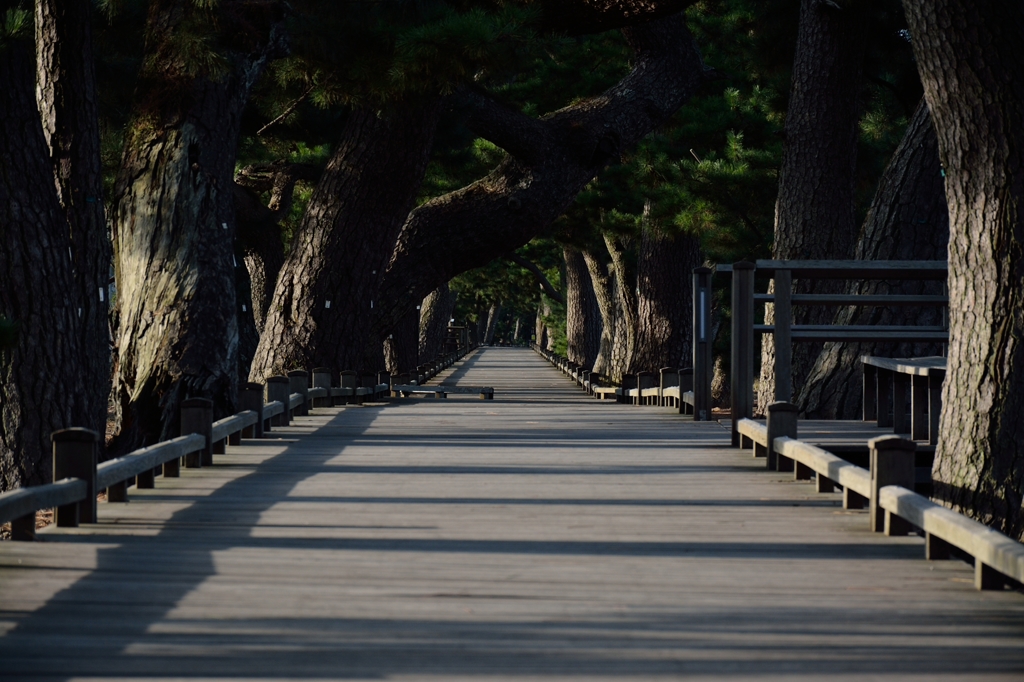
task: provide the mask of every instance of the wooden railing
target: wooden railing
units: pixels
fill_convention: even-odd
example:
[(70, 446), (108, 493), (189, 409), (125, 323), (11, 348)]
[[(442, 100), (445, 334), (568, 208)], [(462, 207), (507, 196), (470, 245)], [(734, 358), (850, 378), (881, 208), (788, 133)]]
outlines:
[[(0, 495), (0, 524), (10, 522), (12, 540), (34, 539), (36, 512), (55, 507), (55, 525), (67, 528), (97, 521), (97, 493), (106, 489), (108, 502), (127, 502), (128, 488), (133, 485), (140, 489), (153, 488), (156, 476), (179, 477), (182, 463), (187, 469), (213, 465), (213, 455), (225, 453), (227, 445), (239, 445), (242, 438), (261, 438), (275, 427), (287, 426), (294, 416), (307, 415), (312, 407), (364, 402), (391, 394), (391, 376), (384, 372), (375, 375), (340, 372), (338, 385), (333, 385), (333, 370), (321, 367), (313, 370), (311, 383), (307, 371), (299, 370), (268, 378), (266, 384), (248, 383), (240, 388), (238, 400), (240, 412), (214, 422), (212, 401), (201, 398), (186, 399), (181, 406), (181, 436), (139, 449), (115, 459), (98, 464), (100, 435), (88, 429), (72, 428), (53, 433), (53, 483), (16, 489)], [(465, 356), (469, 347), (445, 354), (418, 368), (417, 382), (422, 383)]]

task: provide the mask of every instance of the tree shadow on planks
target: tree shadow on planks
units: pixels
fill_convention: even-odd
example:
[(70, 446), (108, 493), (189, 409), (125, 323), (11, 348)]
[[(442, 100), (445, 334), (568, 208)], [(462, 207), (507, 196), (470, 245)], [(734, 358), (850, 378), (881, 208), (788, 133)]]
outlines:
[[(308, 525), (294, 527), (303, 537), (282, 537), (290, 527), (263, 522), (265, 513), (283, 500), (300, 505), (361, 503), (363, 498), (292, 495), (297, 484), (322, 473), (376, 473), (385, 475), (528, 473), (531, 468), (559, 474), (558, 467), (399, 467), (339, 464), (334, 461), (345, 446), (364, 443), (377, 409), (350, 409), (253, 466), (251, 472), (215, 488), (195, 488), (190, 506), (174, 514), (155, 537), (50, 535), (50, 541), (89, 542), (96, 546), (97, 568), (52, 598), (0, 639), (0, 677), (135, 677), (146, 678), (373, 679), (429, 673), (438, 676), (562, 675), (578, 677), (716, 675), (736, 676), (866, 674), (1006, 673), (1021, 670), (1021, 649), (1002, 632), (1024, 625), (1024, 616), (1001, 610), (962, 612), (951, 606), (919, 610), (915, 604), (902, 605), (898, 624), (881, 619), (874, 607), (896, 595), (864, 595), (867, 601), (845, 612), (811, 606), (707, 605), (706, 599), (622, 611), (613, 598), (578, 606), (587, 615), (573, 616), (573, 609), (545, 604), (572, 592), (572, 585), (553, 583), (551, 596), (522, 594), (523, 587), (500, 580), (466, 582), (444, 575), (442, 592), (435, 581), (377, 587), (385, 596), (399, 590), (415, 603), (400, 615), (385, 608), (331, 609), (360, 595), (341, 587), (347, 571), (359, 571), (358, 552), (377, 553), (361, 570), (383, 572), (391, 565), (409, 566), (429, 555), (449, 555), (443, 566), (474, 562), (498, 567), (518, 557), (551, 557), (584, 566), (641, 557), (808, 560), (919, 558), (920, 547), (884, 545), (884, 540), (828, 545), (758, 541), (754, 543), (418, 539), (384, 537), (323, 539), (314, 536), (319, 518), (311, 511)], [(250, 582), (218, 586), (218, 576), (227, 561)], [(538, 504), (615, 504), (634, 501), (550, 499)], [(624, 476), (641, 472), (644, 466), (600, 467)], [(336, 584), (311, 584), (326, 564)], [(507, 505), (516, 501), (484, 497), (479, 504)], [(757, 589), (725, 584), (722, 592)], [(380, 504), (403, 504), (400, 498), (380, 498)], [(349, 559), (335, 567), (339, 551)], [(463, 497), (434, 503), (465, 503)], [(955, 635), (941, 626), (955, 623)]]

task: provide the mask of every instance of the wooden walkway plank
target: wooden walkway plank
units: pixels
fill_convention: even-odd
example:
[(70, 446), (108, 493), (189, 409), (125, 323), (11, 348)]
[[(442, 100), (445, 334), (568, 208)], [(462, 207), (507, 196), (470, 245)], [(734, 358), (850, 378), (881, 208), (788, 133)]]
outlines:
[(207, 467), (132, 493), (130, 504), (101, 504), (99, 525), (43, 532), (41, 543), (0, 543), (0, 678), (5, 679), (548, 679), (736, 679), (1019, 680), (1024, 672), (1024, 596), (1013, 591), (976, 593), (970, 566), (958, 561), (925, 562), (920, 538), (889, 538), (867, 532), (866, 512), (841, 510), (839, 494), (820, 494), (729, 446), (729, 430), (714, 422), (690, 422), (666, 409), (633, 407), (594, 400), (528, 350), (483, 349), (434, 381), (496, 388), (493, 402), (467, 396), (315, 410), (261, 441), (245, 440)]

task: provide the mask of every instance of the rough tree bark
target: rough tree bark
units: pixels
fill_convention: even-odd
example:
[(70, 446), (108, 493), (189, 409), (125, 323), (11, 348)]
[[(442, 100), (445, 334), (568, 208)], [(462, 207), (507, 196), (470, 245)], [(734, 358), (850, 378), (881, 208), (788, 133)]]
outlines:
[(655, 371), (663, 367), (692, 367), (692, 269), (702, 264), (699, 240), (689, 235), (668, 235), (656, 225), (649, 224), (644, 227), (638, 256), (637, 281), (637, 332), (630, 372)]
[(590, 277), (592, 288), (601, 318), (601, 330), (598, 351), (593, 363), (592, 370), (603, 376), (611, 376), (612, 357), (615, 337), (615, 328), (618, 309), (616, 301), (616, 293), (612, 274), (609, 272), (607, 252), (603, 253), (590, 249), (584, 249), (583, 254)]
[[(785, 130), (786, 141), (780, 174), (772, 257), (779, 259), (843, 259), (852, 257), (856, 236), (854, 193), (859, 97), (864, 56), (863, 11), (856, 3), (839, 4), (824, 0), (802, 0), (797, 44)], [(762, 343), (762, 366), (756, 408), (762, 414), (775, 399), (774, 348), (770, 342)], [(795, 343), (792, 356), (793, 388), (801, 387), (821, 348), (819, 344)], [(794, 324), (827, 324), (837, 311), (828, 307), (794, 307)], [(825, 282), (795, 282), (793, 291), (801, 293), (835, 291), (840, 284)], [(772, 320), (770, 305), (766, 321)]]
[[(118, 408), (115, 449), (121, 452), (178, 435), (179, 403), (190, 395), (211, 398), (217, 416), (233, 412), (238, 380), (238, 329), (235, 288), (233, 173), (241, 116), (253, 86), (269, 61), (283, 49), (282, 17), (275, 2), (257, 8), (246, 2), (222, 2), (208, 11), (187, 0), (157, 0), (149, 6), (146, 51), (133, 105), (134, 110), (114, 194), (113, 231), (118, 299), (117, 358), (113, 390)], [(174, 36), (210, 18), (204, 11), (218, 12), (223, 71), (197, 75)]]
[[(72, 270), (72, 244), (67, 220), (58, 200), (50, 158), (35, 99), (33, 46), (30, 36), (5, 37), (0, 52), (0, 152), (0, 315), (19, 325), (15, 345), (0, 352), (0, 491), (20, 486), (45, 483), (51, 480), (50, 432), (74, 425), (77, 392), (83, 390), (82, 339), (77, 311), (79, 296)], [(0, 2), (0, 12), (9, 11), (16, 3)]]
[[(890, 260), (945, 260), (949, 241), (949, 218), (935, 132), (926, 103), (922, 100), (904, 136), (883, 174), (863, 226), (855, 255), (857, 259)], [(866, 354), (890, 357), (913, 357), (939, 354), (942, 348), (936, 344), (918, 343), (827, 343), (795, 400), (809, 419), (856, 419), (860, 417), (863, 397), (859, 357)], [(843, 308), (833, 321), (836, 325), (938, 325), (942, 323), (942, 311), (938, 307), (891, 307)], [(941, 283), (867, 280), (850, 283), (847, 294), (942, 294)]]
[[(341, 141), (323, 173), (296, 234), (291, 251), (280, 272), (271, 307), (251, 373), (253, 382), (295, 368), (326, 366), (341, 369), (378, 369), (367, 366), (385, 336), (369, 337), (379, 287), (403, 222), (413, 205), (426, 168), (441, 107), (439, 96), (425, 101), (404, 103), (382, 112), (369, 107), (358, 107), (350, 114), (341, 134)], [(395, 324), (411, 313), (436, 282), (394, 320)]]
[(623, 374), (629, 373), (633, 367), (637, 340), (636, 334), (639, 326), (636, 267), (629, 251), (631, 238), (619, 237), (604, 233), (605, 243), (612, 260), (612, 267), (614, 274), (617, 305), (617, 310), (613, 359), (611, 374), (615, 381), (620, 381)]
[(494, 302), (490, 307), (486, 316), (486, 322), (482, 330), (484, 346), (493, 344), (497, 327), (503, 307), (502, 302)]
[(1024, 535), (1024, 369), (1024, 93), (1024, 5), (994, 0), (905, 0), (904, 4), (920, 76), (936, 131), (950, 215), (949, 269), (950, 311), (949, 370), (944, 384), (939, 443), (934, 464), (935, 494), (962, 510), (1018, 539)]
[(618, 84), (600, 96), (581, 101), (536, 120), (480, 96), (471, 97), (477, 106), (469, 122), (475, 132), (506, 150), (510, 155), (486, 177), (468, 186), (423, 204), (409, 215), (381, 288), (382, 309), (377, 331), (382, 335), (427, 293), (459, 273), (480, 266), (523, 245), (547, 227), (605, 165), (669, 118), (706, 79), (703, 61), (681, 15), (623, 30), (636, 56), (631, 71)]
[(447, 338), (447, 332), (457, 300), (457, 294), (451, 291), (447, 282), (426, 296), (421, 305), (419, 320), (419, 353), (420, 357), (428, 360), (437, 357), (444, 349), (444, 344)]
[(102, 200), (103, 183), (101, 165), (98, 103), (92, 41), (92, 3), (73, 0), (36, 0), (35, 9), (37, 103), (49, 149), (59, 200), (70, 229), (75, 292), (82, 354), (83, 392), (73, 415), (73, 424), (105, 433), (111, 382), (110, 329), (108, 315), (108, 285), (111, 261), (111, 249)]
[(589, 369), (593, 367), (600, 349), (602, 318), (591, 280), (586, 261), (582, 252), (573, 246), (565, 245), (563, 249), (566, 275), (566, 318), (567, 356), (569, 360)]

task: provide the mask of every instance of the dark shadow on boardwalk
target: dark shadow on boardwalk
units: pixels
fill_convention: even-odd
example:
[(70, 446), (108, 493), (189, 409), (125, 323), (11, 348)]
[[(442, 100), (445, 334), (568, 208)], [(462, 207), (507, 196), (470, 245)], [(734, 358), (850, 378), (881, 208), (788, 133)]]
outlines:
[[(510, 674), (588, 678), (643, 675), (673, 679), (689, 675), (759, 678), (792, 674), (811, 680), (841, 672), (853, 675), (1014, 673), (1024, 670), (1018, 635), (1024, 630), (1024, 612), (974, 612), (952, 607), (900, 615), (901, 646), (892, 645), (889, 627), (872, 608), (812, 608), (799, 605), (797, 584), (792, 605), (680, 603), (668, 597), (617, 611), (602, 605), (587, 618), (569, 614), (493, 611), (494, 604), (529, 604), (526, 609), (542, 610), (544, 595), (525, 595), (500, 579), (397, 586), (414, 605), (403, 617), (389, 614), (383, 604), (363, 617), (335, 618), (323, 604), (345, 600), (346, 594), (322, 594), (323, 603), (306, 598), (288, 617), (266, 617), (262, 602), (300, 598), (305, 566), (295, 561), (293, 578), (268, 588), (260, 581), (258, 560), (251, 568), (254, 585), (237, 584), (217, 595), (238, 600), (233, 613), (244, 613), (248, 603), (259, 616), (212, 616), (188, 620), (173, 613), (205, 583), (218, 579), (218, 559), (227, 551), (284, 561), (292, 549), (323, 563), (371, 551), (383, 571), (390, 565), (415, 566), (427, 556), (446, 553), (460, 562), (510, 563), (515, 557), (560, 558), (582, 568), (649, 559), (678, 571), (688, 558), (741, 559), (756, 566), (799, 561), (820, 561), (826, 571), (844, 559), (871, 560), (871, 570), (886, 571), (892, 560), (920, 558), (920, 546), (892, 544), (882, 537), (850, 542), (838, 535), (829, 542), (806, 542), (798, 530), (782, 541), (759, 537), (747, 542), (629, 539), (572, 540), (402, 537), (310, 537), (318, 529), (401, 531), (432, 530), (432, 525), (373, 523), (330, 524), (311, 511), (307, 525), (292, 526), (261, 518), (277, 504), (380, 505), (382, 510), (403, 505), (459, 507), (518, 508), (541, 515), (569, 506), (574, 512), (607, 507), (612, 514), (653, 507), (659, 515), (677, 508), (707, 508), (710, 515), (734, 506), (760, 516), (793, 506), (836, 507), (834, 497), (809, 500), (672, 498), (670, 489), (653, 498), (606, 498), (585, 488), (618, 477), (650, 483), (658, 475), (750, 471), (723, 457), (721, 464), (651, 464), (537, 465), (351, 464), (338, 457), (344, 446), (419, 447), (433, 453), (443, 437), (465, 446), (539, 448), (574, 441), (599, 452), (597, 439), (612, 438), (621, 449), (637, 439), (632, 433), (574, 433), (575, 423), (546, 433), (497, 429), (501, 444), (476, 435), (397, 437), (367, 436), (379, 408), (348, 409), (297, 444), (253, 467), (250, 473), (194, 498), (152, 537), (114, 535), (50, 535), (48, 542), (96, 545), (97, 566), (29, 615), (0, 610), (0, 619), (17, 623), (0, 641), (0, 679), (138, 676), (142, 678), (379, 679), (402, 675), (495, 677)], [(500, 487), (517, 475), (581, 477), (580, 499), (553, 494), (544, 488), (490, 495), (403, 495), (401, 487), (471, 476), (497, 477)], [(297, 484), (323, 473), (381, 477), (394, 483), (395, 495), (295, 495)], [(683, 441), (647, 440), (642, 444), (666, 461), (670, 450), (711, 440), (702, 432)], [(804, 637), (826, 637), (830, 643), (809, 650)], [(637, 410), (637, 422), (661, 418)], [(552, 389), (541, 397), (565, 395), (565, 389)], [(181, 500), (159, 492), (152, 499)]]

